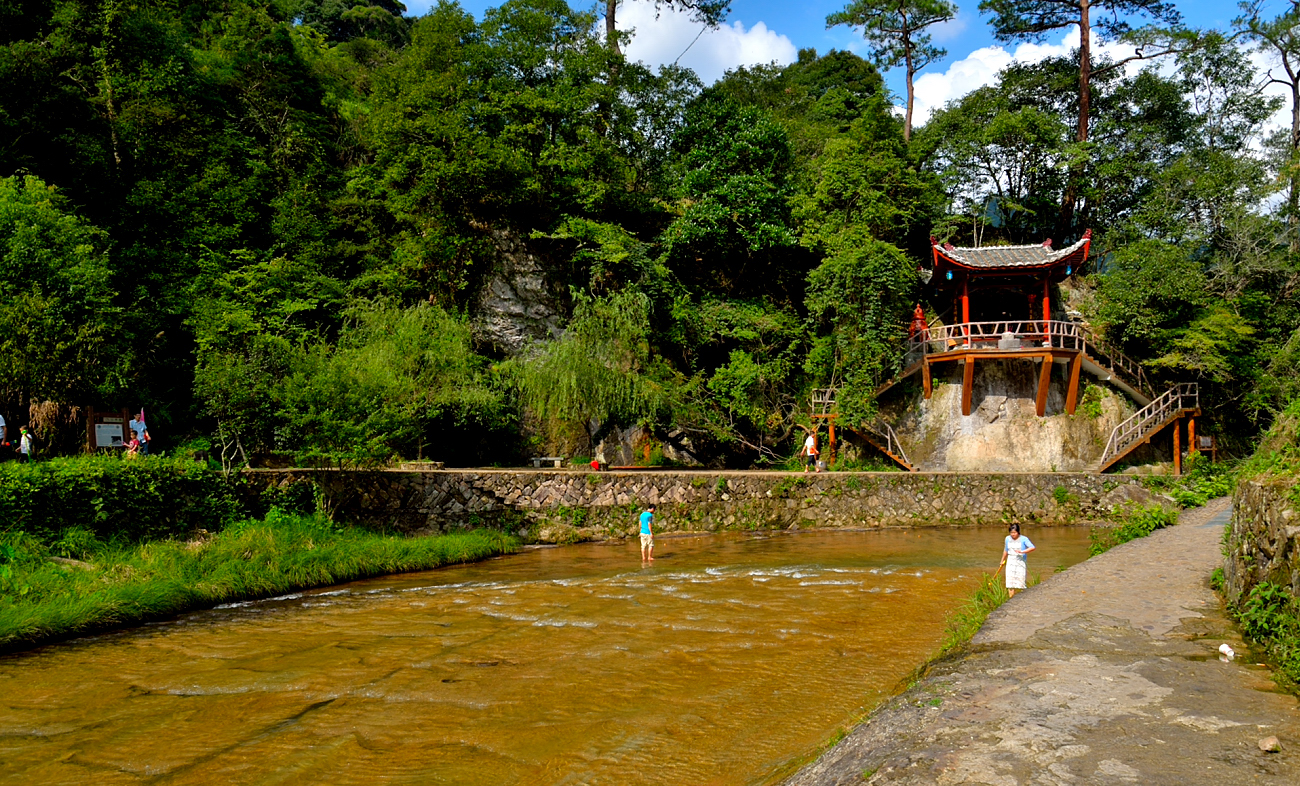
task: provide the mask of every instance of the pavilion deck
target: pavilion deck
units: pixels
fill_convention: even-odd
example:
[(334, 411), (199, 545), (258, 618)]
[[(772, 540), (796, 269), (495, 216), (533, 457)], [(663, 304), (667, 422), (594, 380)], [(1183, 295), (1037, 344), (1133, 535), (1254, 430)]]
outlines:
[(974, 365), (978, 360), (1030, 360), (1041, 364), (1035, 410), (1040, 417), (1045, 414), (1051, 369), (1056, 363), (1068, 366), (1066, 411), (1073, 415), (1077, 406), (1080, 374), (1085, 370), (1125, 392), (1143, 407), (1155, 398), (1145, 372), (1139, 364), (1101, 342), (1080, 323), (1055, 320), (968, 322), (949, 325), (933, 325), (910, 339), (903, 369), (900, 374), (877, 389), (877, 395), (919, 371), (922, 375), (924, 395), (928, 400), (932, 392), (932, 365), (945, 362), (963, 363), (962, 413), (970, 415)]

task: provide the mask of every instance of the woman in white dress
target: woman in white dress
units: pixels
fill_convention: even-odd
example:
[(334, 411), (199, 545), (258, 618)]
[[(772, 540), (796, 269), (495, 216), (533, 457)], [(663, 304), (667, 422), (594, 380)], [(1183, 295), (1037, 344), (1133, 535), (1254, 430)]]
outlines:
[(1005, 585), (1011, 597), (1015, 595), (1017, 591), (1026, 588), (1027, 559), (1026, 555), (1035, 549), (1034, 545), (1028, 538), (1021, 535), (1019, 525), (1014, 523), (1009, 526), (1009, 532), (1004, 541), (1004, 549), (998, 571), (1005, 565), (1006, 570), (1005, 577)]

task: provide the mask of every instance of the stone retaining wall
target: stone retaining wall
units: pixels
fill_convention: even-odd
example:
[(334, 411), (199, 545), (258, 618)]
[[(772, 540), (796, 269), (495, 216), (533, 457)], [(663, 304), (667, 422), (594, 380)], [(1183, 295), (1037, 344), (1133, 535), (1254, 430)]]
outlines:
[(1149, 503), (1155, 499), (1132, 477), (1058, 473), (1024, 474), (699, 472), (614, 472), (466, 470), (342, 472), (325, 470), (250, 471), (249, 477), (282, 487), (299, 481), (317, 484), (330, 511), (341, 520), (409, 532), (431, 533), (476, 526), (499, 527), (542, 542), (565, 542), (626, 536), (635, 533), (636, 514), (646, 503), (658, 504), (657, 531), (696, 531), (795, 527), (962, 526), (1016, 521), (1025, 524), (1051, 525), (1108, 520), (1128, 505)]
[(1269, 581), (1290, 589), (1293, 594), (1300, 595), (1300, 513), (1289, 495), (1295, 483), (1285, 480), (1257, 479), (1240, 482), (1234, 495), (1234, 506), (1231, 526), (1227, 534), (1227, 559), (1225, 563), (1225, 589), (1230, 599), (1236, 601), (1259, 583)]

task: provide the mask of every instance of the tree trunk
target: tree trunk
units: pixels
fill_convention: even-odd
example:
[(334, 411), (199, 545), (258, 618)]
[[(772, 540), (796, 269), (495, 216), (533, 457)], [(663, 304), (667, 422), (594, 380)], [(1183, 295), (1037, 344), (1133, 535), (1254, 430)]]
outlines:
[(913, 83), (914, 71), (911, 43), (909, 39), (904, 39), (905, 54), (906, 88), (907, 96), (906, 101), (904, 135), (905, 143), (910, 143), (910, 138), (913, 121), (914, 89)]
[(1300, 153), (1300, 79), (1292, 76), (1290, 82), (1292, 103), (1291, 120), (1289, 183), (1287, 223), (1291, 250), (1295, 252), (1300, 251), (1300, 191), (1296, 170)]
[[(1080, 53), (1078, 122), (1076, 136), (1076, 142), (1083, 143), (1088, 141), (1090, 106), (1090, 77), (1091, 67), (1090, 44), (1090, 0), (1079, 0), (1080, 18)], [(1072, 233), (1079, 192), (1084, 174), (1084, 163), (1080, 160), (1071, 165), (1067, 180), (1067, 184), (1061, 207), (1059, 221), (1059, 230), (1064, 237), (1069, 237)]]
[(616, 19), (616, 7), (619, 0), (606, 0), (605, 29), (607, 40), (607, 46), (614, 52), (620, 55), (622, 54), (617, 42)]

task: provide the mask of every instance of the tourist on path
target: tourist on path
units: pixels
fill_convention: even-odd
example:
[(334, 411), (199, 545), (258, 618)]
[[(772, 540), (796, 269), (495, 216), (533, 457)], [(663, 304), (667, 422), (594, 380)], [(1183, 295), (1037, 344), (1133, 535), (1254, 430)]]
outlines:
[(656, 509), (654, 505), (650, 505), (647, 509), (640, 514), (640, 531), (641, 553), (643, 562), (654, 560), (653, 555), (653, 542), (652, 521)]
[(818, 474), (821, 470), (818, 461), (819, 452), (816, 443), (816, 436), (815, 432), (809, 432), (802, 449), (801, 453), (806, 456), (806, 465), (803, 471), (806, 473), (809, 465), (813, 467)]
[(1004, 548), (998, 570), (1005, 566), (1005, 585), (1011, 597), (1015, 595), (1017, 591), (1026, 588), (1027, 560), (1026, 555), (1031, 551), (1035, 550), (1035, 546), (1028, 538), (1021, 535), (1019, 525), (1014, 523), (1009, 526), (1009, 533), (1004, 540)]

